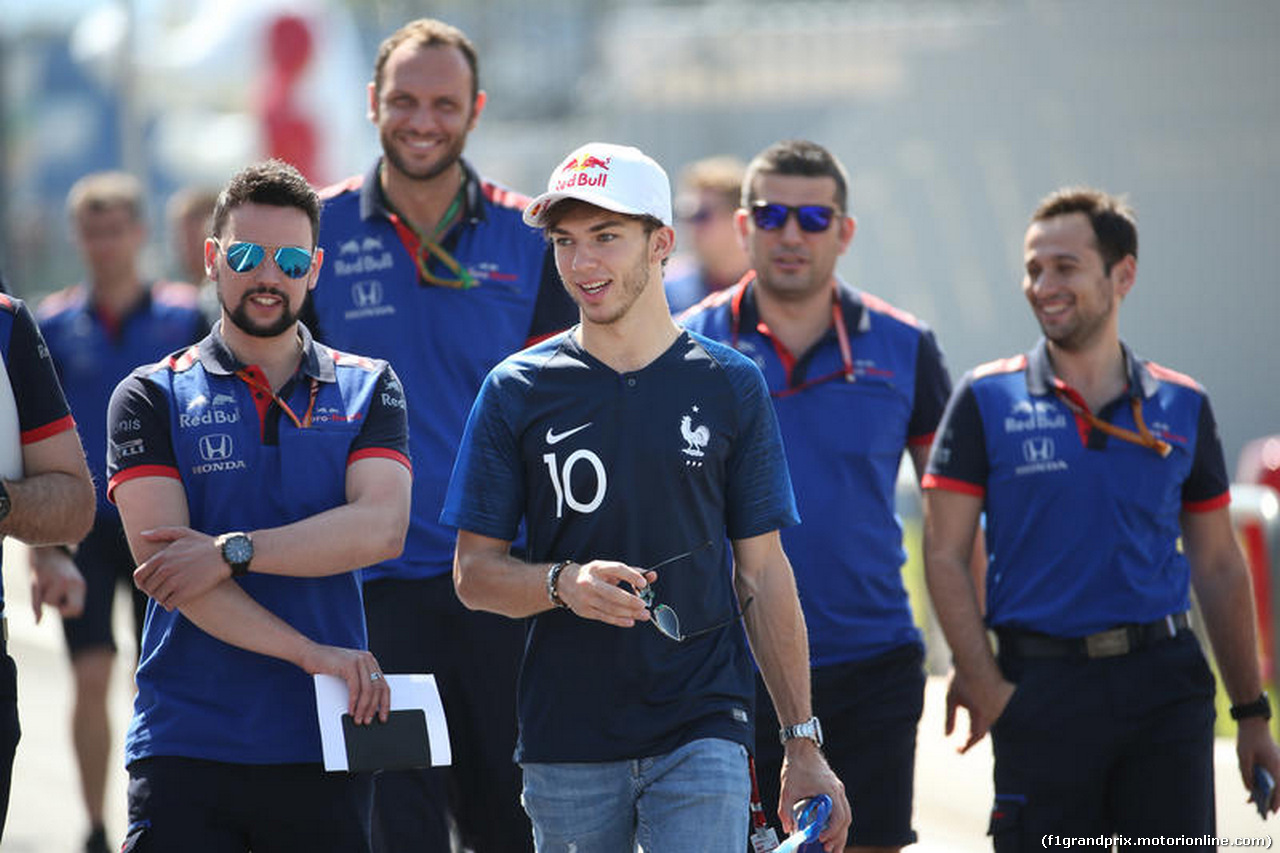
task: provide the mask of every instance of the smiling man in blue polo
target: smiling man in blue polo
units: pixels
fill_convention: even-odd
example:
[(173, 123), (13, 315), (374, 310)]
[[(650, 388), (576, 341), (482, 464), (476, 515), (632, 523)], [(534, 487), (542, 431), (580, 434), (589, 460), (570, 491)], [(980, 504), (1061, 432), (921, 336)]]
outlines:
[[(995, 801), (989, 829), (997, 852), (1040, 850), (1042, 836), (1214, 836), (1213, 677), (1188, 622), (1193, 587), (1238, 726), (1237, 753), (1246, 787), (1257, 767), (1280, 773), (1280, 756), (1268, 730), (1270, 706), (1260, 680), (1249, 574), (1229, 517), (1229, 480), (1206, 391), (1188, 377), (1137, 356), (1119, 337), (1119, 308), (1137, 278), (1137, 229), (1133, 213), (1120, 199), (1095, 190), (1067, 189), (1048, 196), (1035, 212), (1025, 238), (1022, 288), (1044, 336), (1029, 353), (979, 366), (964, 378), (948, 403), (925, 477), (925, 555), (930, 594), (955, 658), (956, 674), (948, 697), (947, 732), (960, 706), (971, 716), (966, 749), (991, 731), (995, 761)], [(966, 563), (982, 512), (988, 548), (985, 625)], [(993, 655), (985, 627), (999, 639)], [(1262, 807), (1273, 812), (1278, 804), (1273, 794)]]
[(314, 341), (297, 315), (324, 259), (316, 245), (320, 200), (296, 169), (274, 160), (238, 172), (219, 197), (205, 254), (209, 276), (216, 284), (222, 319), (200, 343), (136, 370), (117, 386), (109, 409), (108, 495), (117, 503), (133, 553), (140, 563), (134, 581), (150, 596), (137, 676), (138, 691), (125, 748), (129, 775), (129, 834), (124, 850), (158, 850), (357, 853), (371, 849), (372, 774), (324, 772), (312, 673), (344, 677), (350, 693), (349, 712), (357, 724), (388, 718), (389, 692), (378, 661), (368, 651), (358, 569), (399, 554), (408, 524), (411, 482), (405, 401), (399, 382), (387, 363), (333, 350)]

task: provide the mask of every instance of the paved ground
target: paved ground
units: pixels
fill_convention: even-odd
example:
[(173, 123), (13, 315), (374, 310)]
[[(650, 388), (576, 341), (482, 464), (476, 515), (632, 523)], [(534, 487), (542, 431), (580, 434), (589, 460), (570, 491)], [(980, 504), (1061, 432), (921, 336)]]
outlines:
[[(24, 732), (17, 759), (7, 828), (0, 849), (6, 853), (75, 853), (86, 830), (68, 732), (70, 681), (57, 618), (48, 618), (34, 626), (28, 602), (25, 558), (12, 543), (5, 544), (4, 576), (11, 650), (18, 664), (21, 719)], [(920, 738), (915, 820), (921, 843), (908, 849), (914, 853), (990, 853), (990, 845), (984, 834), (991, 800), (990, 751), (985, 742), (963, 757), (955, 754), (956, 740), (944, 741), (942, 733), (944, 681), (930, 678)], [(1238, 780), (1232, 742), (1221, 740), (1217, 749), (1219, 835), (1263, 837), (1270, 833), (1280, 835), (1274, 822), (1264, 826), (1247, 804)], [(126, 782), (118, 734), (108, 799), (108, 830), (113, 844), (120, 842), (124, 827), (124, 794)], [(132, 688), (129, 668), (120, 666), (113, 686), (112, 703), (116, 732), (122, 731), (130, 709)], [(117, 636), (127, 639), (121, 650), (121, 662), (133, 659), (128, 616), (122, 597), (116, 612)]]

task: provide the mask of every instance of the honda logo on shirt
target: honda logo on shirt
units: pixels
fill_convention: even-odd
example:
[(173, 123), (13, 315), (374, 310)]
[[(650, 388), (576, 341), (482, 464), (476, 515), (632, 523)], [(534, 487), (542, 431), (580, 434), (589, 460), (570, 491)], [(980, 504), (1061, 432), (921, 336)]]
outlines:
[(227, 434), (213, 434), (204, 436), (199, 439), (199, 451), (203, 459), (207, 462), (219, 461), (227, 459), (231, 456), (233, 448), (232, 437)]
[(1047, 462), (1053, 460), (1055, 456), (1055, 445), (1052, 438), (1040, 436), (1025, 439), (1022, 444), (1024, 459), (1029, 463)]
[(351, 290), (353, 303), (359, 308), (371, 308), (381, 304), (383, 295), (381, 282), (377, 280), (361, 280), (352, 285)]

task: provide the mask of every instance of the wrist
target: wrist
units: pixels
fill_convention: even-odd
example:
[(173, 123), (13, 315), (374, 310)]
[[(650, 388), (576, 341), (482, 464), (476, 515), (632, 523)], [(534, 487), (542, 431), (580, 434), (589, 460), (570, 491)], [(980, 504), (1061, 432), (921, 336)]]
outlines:
[(248, 573), (250, 564), (254, 556), (254, 547), (251, 535), (244, 532), (228, 532), (219, 536), (214, 540), (214, 544), (230, 571), (230, 577), (239, 577)]
[(548, 570), (545, 583), (548, 598), (553, 607), (559, 609), (569, 609), (568, 605), (560, 595), (558, 589), (560, 577), (566, 567), (572, 563), (568, 559), (551, 564)]
[(1272, 713), (1269, 698), (1266, 691), (1262, 691), (1256, 699), (1246, 702), (1233, 705), (1230, 709), (1230, 717), (1238, 722), (1244, 722), (1248, 720), (1258, 720), (1264, 723), (1270, 719)]
[(788, 749), (796, 742), (806, 742), (810, 744), (816, 749), (820, 749), (823, 744), (823, 733), (819, 719), (815, 716), (811, 716), (807, 719), (795, 724), (783, 726), (779, 732), (779, 737), (783, 746)]

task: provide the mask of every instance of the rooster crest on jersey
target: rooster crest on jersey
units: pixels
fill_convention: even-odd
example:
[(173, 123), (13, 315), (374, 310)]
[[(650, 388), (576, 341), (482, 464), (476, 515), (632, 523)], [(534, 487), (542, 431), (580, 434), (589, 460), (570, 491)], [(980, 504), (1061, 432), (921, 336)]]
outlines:
[(681, 419), (681, 435), (687, 445), (681, 450), (685, 455), (699, 459), (705, 455), (703, 448), (710, 442), (710, 431), (706, 425), (693, 425), (693, 416), (697, 414), (699, 410), (697, 406), (693, 406), (691, 410), (693, 415), (684, 415)]

